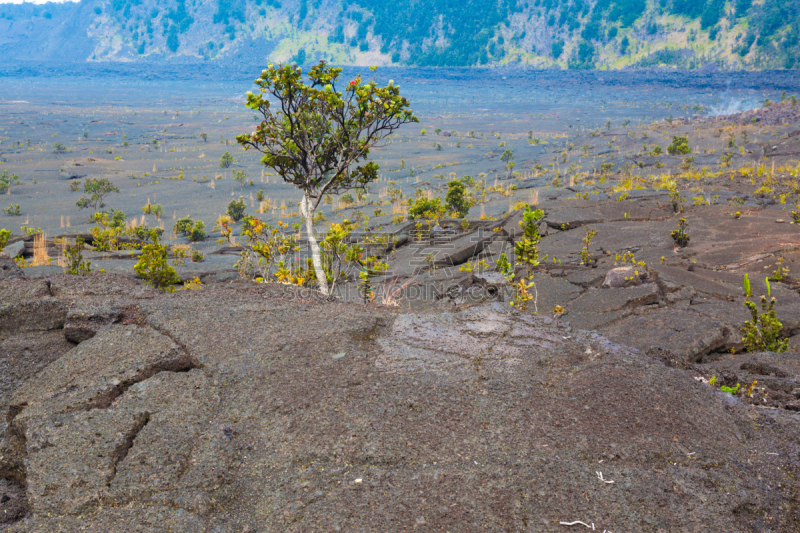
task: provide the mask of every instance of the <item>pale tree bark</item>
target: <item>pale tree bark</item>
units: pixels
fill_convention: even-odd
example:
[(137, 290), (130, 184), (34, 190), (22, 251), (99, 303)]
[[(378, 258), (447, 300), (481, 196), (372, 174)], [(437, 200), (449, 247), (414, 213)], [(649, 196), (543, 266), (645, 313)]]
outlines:
[(305, 218), (307, 235), (312, 257), (312, 261), (315, 271), (320, 292), (325, 296), (329, 297), (330, 293), (325, 272), (322, 266), (320, 248), (315, 235), (313, 224), (314, 209), (313, 204), (306, 192), (301, 200), (300, 209), (301, 213)]

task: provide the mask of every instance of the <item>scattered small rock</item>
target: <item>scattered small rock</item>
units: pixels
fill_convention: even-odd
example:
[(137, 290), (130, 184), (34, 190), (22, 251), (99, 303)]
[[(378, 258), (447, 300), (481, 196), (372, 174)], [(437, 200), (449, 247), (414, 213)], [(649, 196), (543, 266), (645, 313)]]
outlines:
[(642, 284), (642, 279), (646, 279), (647, 274), (645, 270), (631, 266), (619, 267), (609, 270), (605, 277), (602, 287), (616, 288), (634, 286)]

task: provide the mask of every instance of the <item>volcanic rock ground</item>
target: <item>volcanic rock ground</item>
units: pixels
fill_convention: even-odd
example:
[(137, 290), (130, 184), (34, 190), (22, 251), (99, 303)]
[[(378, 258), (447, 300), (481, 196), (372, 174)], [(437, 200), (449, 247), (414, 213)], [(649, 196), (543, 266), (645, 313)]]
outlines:
[[(281, 285), (236, 282), (165, 295), (117, 274), (5, 280), (0, 284), (5, 424), (0, 429), (3, 521), (11, 532), (70, 531), (566, 531), (561, 522), (582, 521), (608, 531), (797, 531), (798, 413), (783, 401), (797, 392), (797, 354), (750, 353), (715, 357), (706, 363), (691, 362), (667, 350), (634, 350), (559, 320), (521, 313), (500, 302), (416, 312), (344, 302), (323, 302)], [(765, 386), (749, 399), (724, 394), (696, 378), (712, 374), (742, 381), (754, 377)], [(64, 339), (68, 331), (84, 333), (78, 345)], [(25, 322), (11, 320), (24, 312)]]
[[(584, 531), (580, 521), (597, 531), (797, 532), (800, 527), (800, 225), (792, 223), (800, 196), (797, 181), (800, 138), (795, 108), (785, 103), (732, 117), (671, 119), (640, 127), (588, 131), (526, 151), (524, 169), (556, 159), (551, 169), (487, 174), (488, 200), (471, 211), (467, 230), (459, 220), (443, 220), (434, 234), (412, 222), (390, 224), (387, 215), (372, 217), (371, 232), (388, 234), (394, 245), (382, 251), (391, 273), (377, 279), (376, 303), (361, 304), (355, 278), (341, 284), (337, 301), (323, 301), (312, 290), (242, 279), (234, 266), (241, 248), (215, 244), (215, 235), (197, 245), (206, 259), (176, 267), (183, 281), (198, 277), (204, 288), (165, 294), (143, 284), (132, 272), (137, 251), (84, 252), (96, 272), (84, 277), (67, 275), (56, 265), (19, 268), (9, 257), (0, 255), (0, 507), (0, 528), (11, 532), (136, 531), (224, 532), (315, 531)], [(509, 306), (510, 289), (493, 267), (501, 252), (509, 252), (520, 235), (518, 202), (535, 202), (546, 213), (540, 225), (542, 264), (533, 270), (538, 314)], [(767, 275), (790, 352), (744, 352), (740, 328), (749, 317), (742, 285), (748, 273), (755, 299), (766, 292)], [(641, 146), (688, 133), (696, 159), (653, 154)], [(447, 181), (435, 178), (396, 183), (409, 196), (419, 187), (441, 196)], [(31, 261), (34, 237), (16, 234), (6, 250)], [(670, 236), (681, 218), (688, 220), (689, 246), (677, 248)], [(87, 225), (59, 232), (50, 212), (41, 218), (53, 237), (87, 232)], [(361, 207), (326, 206), (328, 221), (351, 217)], [(707, 383), (712, 376), (724, 386), (753, 386), (752, 393), (733, 396)], [(597, 229), (586, 265), (579, 258), (587, 228)], [(570, 162), (586, 164), (586, 174), (565, 170)], [(50, 239), (48, 251), (55, 258), (60, 248)], [(721, 156), (729, 153), (731, 167), (721, 165)]]

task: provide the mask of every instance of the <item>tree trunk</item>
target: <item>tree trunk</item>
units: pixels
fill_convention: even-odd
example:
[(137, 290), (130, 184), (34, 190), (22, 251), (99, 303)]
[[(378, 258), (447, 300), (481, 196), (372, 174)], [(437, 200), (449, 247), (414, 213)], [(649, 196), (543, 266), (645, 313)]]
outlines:
[(306, 218), (306, 227), (308, 240), (312, 256), (312, 260), (314, 267), (320, 292), (326, 297), (330, 296), (326, 275), (322, 266), (320, 250), (318, 243), (315, 236), (313, 225), (313, 216), (314, 214), (311, 202), (307, 194), (304, 194), (300, 207), (301, 214)]

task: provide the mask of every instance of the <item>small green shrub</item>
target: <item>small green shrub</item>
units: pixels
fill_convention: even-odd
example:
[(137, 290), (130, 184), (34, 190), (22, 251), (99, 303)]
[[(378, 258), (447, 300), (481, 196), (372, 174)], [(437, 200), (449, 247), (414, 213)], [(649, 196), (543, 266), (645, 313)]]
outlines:
[(418, 198), (409, 209), (409, 219), (425, 218), (430, 219), (437, 219), (442, 217), (445, 212), (445, 207), (442, 206), (439, 198), (430, 199), (424, 198)]
[[(742, 341), (748, 351), (770, 351), (779, 353), (787, 351), (789, 347), (789, 339), (781, 337), (782, 324), (777, 318), (774, 307), (776, 300), (773, 296), (768, 300), (767, 296), (761, 295), (761, 313), (754, 303), (746, 299), (745, 304), (752, 316), (752, 321), (746, 321), (744, 326), (740, 330), (743, 336)], [(766, 279), (768, 294), (772, 296), (769, 287), (769, 280)]]
[(226, 214), (231, 217), (234, 222), (238, 222), (242, 220), (245, 216), (246, 204), (241, 195), (238, 200), (231, 200), (227, 207)]
[(161, 228), (148, 228), (146, 224), (141, 226), (138, 226), (127, 231), (132, 235), (145, 242), (149, 241), (154, 243), (159, 241), (163, 234), (164, 230)]
[(124, 228), (126, 216), (121, 210), (112, 210), (112, 214), (110, 222), (111, 227), (116, 229), (120, 229)]
[(11, 186), (18, 184), (20, 179), (18, 175), (14, 174), (9, 174), (8, 170), (3, 170), (5, 171), (0, 172), (0, 194), (4, 194), (7, 193)]
[(188, 236), (189, 241), (193, 242), (197, 242), (205, 240), (206, 234), (204, 230), (205, 226), (204, 221), (197, 221)]
[(186, 237), (192, 242), (196, 242), (204, 240), (206, 234), (204, 229), (205, 225), (203, 221), (199, 220), (195, 222), (188, 216), (178, 219), (173, 227), (174, 234)]
[(119, 189), (106, 178), (101, 178), (95, 179), (91, 178), (87, 178), (84, 183), (83, 187), (84, 196), (75, 203), (80, 209), (89, 208), (93, 208), (95, 212), (105, 207), (104, 198), (112, 192), (119, 193)]
[(185, 260), (188, 256), (192, 248), (188, 245), (174, 245), (171, 250), (173, 257), (172, 265), (179, 266), (185, 266)]
[(112, 221), (108, 213), (95, 212), (92, 218), (98, 225), (91, 228), (90, 232), (92, 236), (92, 244), (95, 251), (113, 251), (118, 249), (119, 228), (113, 226)]
[(221, 158), (220, 163), (220, 167), (223, 168), (228, 168), (234, 164), (235, 162), (235, 158), (227, 151), (226, 151)]
[(374, 301), (375, 295), (372, 279), (377, 275), (387, 270), (389, 266), (388, 263), (380, 262), (376, 257), (369, 257), (360, 261), (361, 269), (359, 273), (359, 291), (365, 304)]
[(691, 149), (688, 144), (688, 137), (674, 136), (672, 142), (669, 146), (667, 150), (670, 155), (683, 155), (691, 153)]
[(0, 229), (0, 252), (2, 252), (7, 244), (9, 239), (10, 239), (11, 233), (9, 230), (4, 229)]
[(192, 229), (194, 225), (194, 221), (189, 216), (185, 216), (178, 219), (173, 227), (173, 231), (176, 236), (188, 236)]
[(466, 187), (462, 181), (455, 180), (448, 183), (448, 191), (445, 198), (446, 206), (449, 210), (455, 213), (457, 217), (464, 217), (468, 213), (470, 206), (469, 202), (466, 197)]
[[(526, 205), (523, 215), (523, 219), (518, 223), (523, 230), (522, 238), (515, 243), (515, 252), (517, 256), (517, 262), (532, 266), (538, 266), (540, 263), (538, 245), (541, 239), (538, 226), (544, 216), (544, 212), (540, 209), (532, 209), (530, 205)], [(548, 256), (545, 256), (542, 261), (546, 260)]]
[[(505, 275), (515, 292), (514, 299), (509, 304), (520, 310), (527, 310), (529, 301), (534, 303), (534, 313), (538, 313), (538, 293), (535, 283), (531, 278), (531, 267), (539, 266), (540, 262), (538, 245), (541, 239), (538, 226), (544, 216), (544, 212), (540, 209), (532, 209), (530, 205), (525, 205), (524, 218), (518, 223), (523, 230), (523, 235), (515, 244), (516, 261), (518, 265), (524, 265), (526, 269), (525, 275), (518, 280), (515, 280), (515, 269), (509, 264), (498, 262), (498, 267), (506, 270)], [(546, 261), (546, 256), (540, 261)], [(530, 293), (533, 288), (534, 294)]]
[(669, 193), (669, 197), (674, 211), (675, 213), (684, 212), (684, 201), (679, 191), (673, 191)]
[(730, 387), (723, 385), (719, 387), (722, 392), (726, 392), (731, 394), (735, 396), (739, 393), (740, 389), (740, 385), (738, 382), (735, 387)]
[(136, 273), (144, 279), (145, 283), (166, 292), (174, 292), (173, 285), (181, 281), (174, 268), (169, 265), (167, 261), (168, 253), (168, 247), (158, 243), (143, 245), (141, 259), (133, 266)]
[(585, 247), (580, 251), (581, 263), (588, 266), (590, 257), (589, 248), (593, 237), (596, 236), (597, 232), (595, 229), (587, 227), (586, 237), (582, 240), (585, 244)]
[(503, 275), (507, 276), (513, 272), (513, 268), (507, 257), (505, 253), (501, 253), (495, 264), (496, 270)]
[(20, 216), (21, 214), (20, 204), (10, 204), (8, 208), (3, 208), (2, 210), (7, 214), (11, 216)]
[(690, 240), (690, 235), (686, 233), (686, 229), (688, 226), (686, 219), (682, 218), (679, 221), (679, 228), (671, 232), (671, 236), (677, 246), (682, 247), (687, 246)]
[[(731, 387), (723, 385), (719, 385), (720, 391), (729, 393), (735, 396), (739, 394), (741, 385), (738, 382), (735, 387)], [(716, 376), (712, 376), (709, 381), (709, 385), (715, 387), (719, 384), (719, 380)]]
[(142, 209), (145, 214), (152, 214), (160, 219), (163, 213), (163, 208), (162, 204), (152, 204), (148, 202)]
[(75, 245), (67, 247), (64, 251), (64, 256), (67, 263), (65, 269), (66, 273), (74, 275), (85, 275), (91, 272), (91, 263), (83, 260), (82, 252), (84, 245), (84, 239), (77, 236)]
[(236, 181), (241, 185), (243, 186), (247, 184), (248, 180), (247, 179), (247, 173), (244, 169), (240, 171), (234, 169), (232, 170), (234, 177), (235, 181)]

